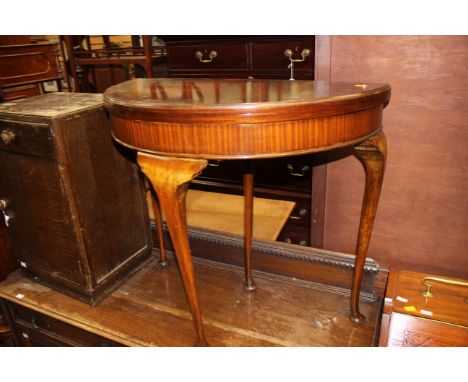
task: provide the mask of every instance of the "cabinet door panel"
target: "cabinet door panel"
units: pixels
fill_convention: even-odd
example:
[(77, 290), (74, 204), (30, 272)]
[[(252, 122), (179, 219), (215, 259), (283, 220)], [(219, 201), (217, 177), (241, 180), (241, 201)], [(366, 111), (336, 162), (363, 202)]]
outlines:
[(67, 200), (62, 185), (58, 167), (55, 162), (38, 158), (12, 154), (0, 151), (0, 198), (6, 200), (7, 204), (6, 213), (11, 217), (7, 229), (12, 238), (13, 250), (16, 258), (22, 262), (22, 266), (37, 270), (39, 274), (44, 270), (53, 277), (65, 280), (82, 286), (85, 282), (79, 262), (79, 251), (73, 229), (70, 212), (67, 205)]

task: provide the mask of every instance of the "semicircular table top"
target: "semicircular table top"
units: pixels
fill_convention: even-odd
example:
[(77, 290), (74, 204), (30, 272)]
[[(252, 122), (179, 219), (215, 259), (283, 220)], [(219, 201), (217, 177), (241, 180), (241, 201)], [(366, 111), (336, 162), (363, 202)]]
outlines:
[(382, 110), (390, 99), (390, 86), (385, 84), (353, 83), (314, 81), (223, 79), (209, 79), (153, 78), (132, 80), (110, 87), (104, 94), (104, 102), (112, 118), (114, 138), (124, 145), (147, 152), (174, 156), (230, 159), (296, 155), (349, 145), (363, 141), (381, 127)]

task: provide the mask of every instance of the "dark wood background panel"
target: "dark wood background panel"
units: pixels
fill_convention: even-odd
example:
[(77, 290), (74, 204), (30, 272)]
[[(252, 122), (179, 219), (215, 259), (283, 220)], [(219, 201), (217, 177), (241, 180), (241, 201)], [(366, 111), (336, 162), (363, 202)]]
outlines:
[[(331, 41), (331, 81), (353, 81), (386, 82), (392, 86), (392, 99), (384, 115), (384, 126), (388, 141), (388, 158), (386, 174), (369, 253), (384, 268), (394, 265), (411, 269), (465, 278), (468, 274), (467, 252), (468, 248), (468, 236), (466, 232), (468, 225), (468, 178), (466, 168), (468, 160), (468, 131), (466, 127), (468, 116), (468, 36), (332, 36)], [(327, 186), (325, 248), (353, 254), (360, 210), (359, 205), (362, 196), (364, 174), (360, 165), (353, 157), (329, 164)]]
[(61, 78), (61, 74), (57, 64), (58, 48), (56, 44), (44, 43), (32, 44), (4, 46), (0, 49), (0, 82), (4, 87), (22, 84), (39, 82), (51, 80), (56, 80)]

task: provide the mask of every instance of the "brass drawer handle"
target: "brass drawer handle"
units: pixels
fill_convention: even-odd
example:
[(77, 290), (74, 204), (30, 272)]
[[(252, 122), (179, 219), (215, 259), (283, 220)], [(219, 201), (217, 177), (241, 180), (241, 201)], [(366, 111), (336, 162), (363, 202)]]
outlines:
[[(303, 246), (307, 246), (307, 242), (308, 241), (302, 240), (298, 243), (298, 245)], [(288, 244), (292, 244), (292, 240), (290, 238), (286, 238), (285, 240), (284, 238), (284, 242)]]
[(16, 138), (16, 132), (13, 131), (9, 129), (5, 129), (1, 131), (0, 136), (0, 137), (4, 144), (8, 145), (9, 144), (13, 142)]
[(215, 167), (220, 167), (220, 166), (223, 161), (224, 160), (213, 160), (208, 162), (208, 166)]
[[(424, 277), (421, 281), (422, 284), (427, 287), (426, 291), (421, 294), (425, 297), (434, 297), (434, 295), (431, 291), (433, 284), (429, 284), (428, 281), (432, 281), (444, 283), (450, 285), (452, 285), (468, 287), (468, 282), (461, 280), (457, 280), (449, 279), (441, 277), (437, 277), (427, 276), (428, 277)], [(464, 302), (468, 303), (468, 301), (466, 297)]]
[(294, 63), (298, 62), (302, 62), (306, 60), (306, 56), (307, 58), (310, 54), (310, 50), (308, 49), (303, 49), (301, 53), (301, 59), (294, 59), (292, 58), (293, 54), (293, 51), (290, 49), (286, 49), (284, 52), (285, 56), (289, 58), (290, 62), (294, 62)]
[(307, 215), (307, 210), (305, 209), (301, 209), (298, 214), (298, 216), (292, 215), (288, 218), (295, 220), (301, 220), (302, 218), (303, 217)]
[(210, 58), (208, 59), (203, 59), (204, 54), (200, 51), (196, 51), (195, 53), (195, 57), (198, 58), (199, 61), (203, 63), (208, 63), (213, 61), (213, 59), (217, 57), (217, 52), (215, 51), (211, 51), (208, 56)]
[(299, 177), (304, 177), (309, 170), (310, 170), (310, 166), (306, 165), (302, 166), (300, 170), (300, 172), (295, 172), (294, 166), (292, 164), (288, 164), (287, 167), (287, 168), (292, 176)]

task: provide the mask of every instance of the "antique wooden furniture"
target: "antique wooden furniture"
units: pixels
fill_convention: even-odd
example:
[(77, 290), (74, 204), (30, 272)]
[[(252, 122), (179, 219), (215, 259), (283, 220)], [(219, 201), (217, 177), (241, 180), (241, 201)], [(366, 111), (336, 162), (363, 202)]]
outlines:
[(103, 108), (102, 95), (61, 93), (52, 93), (22, 100), (0, 104), (0, 216), (6, 224), (11, 239), (14, 255), (26, 273), (35, 279), (92, 304), (96, 303), (140, 266), (149, 257), (152, 244), (144, 194), (136, 166), (114, 147), (111, 137), (109, 121)]
[[(143, 37), (143, 47), (137, 46), (121, 47), (113, 45), (109, 36), (102, 36), (104, 48), (100, 49), (93, 49), (90, 40), (90, 36), (75, 36), (67, 35), (61, 37), (62, 49), (67, 52), (67, 61), (68, 71), (67, 75), (73, 79), (74, 89), (75, 92), (102, 92), (108, 87), (116, 83), (127, 80), (134, 75), (131, 69), (135, 64), (144, 69), (146, 77), (153, 77), (153, 66), (155, 63), (165, 59), (166, 53), (164, 47), (156, 46), (152, 46), (152, 36), (147, 35)], [(121, 70), (123, 65), (127, 67), (126, 71)]]
[(42, 93), (39, 83), (49, 81), (57, 81), (60, 90), (60, 81), (62, 74), (59, 68), (57, 57), (59, 53), (57, 44), (47, 43), (37, 43), (35, 44), (5, 45), (0, 45), (0, 85), (3, 89), (6, 100), (13, 100), (38, 95)]
[[(352, 145), (355, 154), (365, 167), (366, 183), (356, 251), (356, 257), (351, 295), (351, 319), (359, 323), (364, 318), (359, 311), (359, 293), (363, 269), (383, 178), (386, 153), (386, 139), (381, 129), (383, 109), (389, 101), (390, 87), (386, 85), (275, 80), (175, 79), (139, 79), (113, 86), (104, 93), (105, 105), (111, 116), (113, 136), (116, 141), (137, 151), (138, 164), (154, 186), (166, 219), (183, 278), (196, 329), (196, 345), (206, 344), (187, 234), (184, 201), (189, 182), (207, 166), (207, 159), (256, 159), (290, 156), (327, 150)], [(247, 288), (252, 284), (250, 261), (251, 224), (246, 224), (244, 244)], [(251, 216), (252, 181), (244, 181), (246, 192), (246, 220)], [(249, 164), (243, 178), (253, 173)]]
[[(116, 345), (141, 346), (189, 346), (193, 344), (192, 321), (177, 267), (161, 268), (155, 258), (113, 292), (97, 306), (93, 307), (38, 284), (16, 272), (0, 285), (0, 301), (17, 344), (21, 346), (112, 346)], [(356, 328), (348, 318), (347, 296), (337, 291), (316, 288), (315, 284), (264, 273), (256, 278), (258, 289), (255, 293), (245, 293), (240, 286), (243, 276), (242, 269), (196, 258), (194, 262), (201, 299), (204, 307), (205, 326), (212, 346), (373, 346), (378, 339), (379, 317), (381, 300), (362, 301), (362, 308), (368, 319)]]
[[(167, 46), (168, 73), (170, 77), (197, 78), (203, 77), (230, 78), (267, 78), (287, 79), (291, 77), (290, 59), (302, 61), (294, 63), (294, 78), (313, 80), (315, 75), (315, 36), (289, 36), (162, 36)], [(318, 194), (321, 188), (316, 184), (312, 192), (312, 183), (321, 181), (319, 177), (313, 177), (316, 166), (323, 159), (317, 155), (303, 155), (291, 157), (266, 159), (256, 164), (255, 187), (255, 195), (269, 199), (288, 200), (294, 202), (296, 206), (287, 223), (278, 238), (279, 241), (306, 246), (321, 246), (323, 239), (320, 226), (322, 222), (323, 206), (319, 206)], [(202, 174), (191, 182), (190, 188), (207, 191), (243, 195), (243, 163), (235, 161), (211, 160)], [(202, 256), (215, 251), (207, 244), (202, 252), (196, 254)], [(216, 56), (210, 60), (210, 52), (215, 52)], [(286, 55), (288, 51), (294, 54), (290, 57)]]
[(193, 77), (268, 78), (291, 79), (291, 62), (294, 62), (293, 74), (295, 79), (314, 79), (314, 55), (315, 45), (314, 36), (292, 36), (161, 36), (167, 44), (168, 65), (169, 75), (173, 77)]
[(401, 346), (405, 347), (434, 346), (468, 346), (468, 280), (463, 280), (395, 269), (390, 272), (388, 281), (381, 327), (379, 346)]

